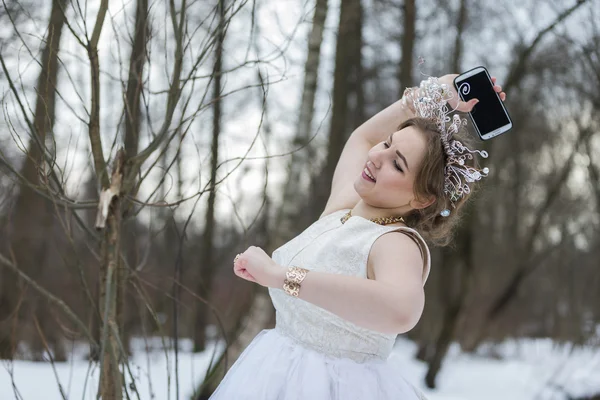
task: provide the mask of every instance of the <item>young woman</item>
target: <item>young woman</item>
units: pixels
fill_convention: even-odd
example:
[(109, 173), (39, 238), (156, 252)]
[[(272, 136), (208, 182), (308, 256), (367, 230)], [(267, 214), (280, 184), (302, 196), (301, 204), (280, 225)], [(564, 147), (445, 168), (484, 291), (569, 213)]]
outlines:
[[(388, 359), (397, 335), (411, 330), (420, 319), (424, 305), (424, 285), (430, 270), (430, 254), (425, 239), (436, 245), (447, 245), (458, 218), (457, 212), (469, 196), (471, 185), (487, 174), (487, 168), (477, 170), (472, 153), (488, 154), (469, 150), (459, 127), (464, 123), (458, 116), (448, 117), (451, 110), (470, 111), (478, 101), (460, 102), (452, 84), (455, 75), (447, 75), (439, 79), (429, 78), (418, 88), (407, 89), (402, 99), (382, 111), (355, 130), (347, 141), (334, 174), (330, 196), (321, 218), (295, 238), (274, 251), (271, 259), (262, 249), (252, 246), (234, 259), (234, 271), (239, 277), (267, 287), (276, 310), (276, 328), (260, 332), (228, 372), (211, 399), (310, 400), (406, 400), (424, 397), (402, 377), (402, 367)], [(495, 89), (504, 101), (506, 96), (493, 78)]]

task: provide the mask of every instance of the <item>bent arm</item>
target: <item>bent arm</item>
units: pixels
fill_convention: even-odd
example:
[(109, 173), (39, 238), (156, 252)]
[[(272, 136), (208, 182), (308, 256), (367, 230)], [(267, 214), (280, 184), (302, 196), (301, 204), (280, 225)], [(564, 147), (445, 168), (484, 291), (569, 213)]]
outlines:
[[(359, 277), (313, 271), (308, 272), (301, 285), (299, 298), (329, 311), (359, 326), (381, 332), (398, 334), (406, 332), (413, 328), (420, 318), (424, 305), (424, 295), (422, 279), (422, 261), (420, 252), (412, 240), (400, 233), (395, 234), (385, 234), (373, 244), (372, 252), (376, 281)], [(277, 286), (282, 288), (286, 269), (281, 268)], [(389, 246), (396, 246), (395, 250)]]
[(396, 131), (398, 126), (405, 121), (415, 116), (408, 106), (404, 104), (402, 98), (375, 115), (361, 125), (353, 132), (351, 136), (357, 136), (368, 142), (371, 147), (376, 144), (386, 139), (392, 133)]
[(336, 166), (332, 180), (331, 191), (324, 211), (321, 217), (337, 210), (347, 208), (353, 208), (360, 199), (353, 187), (353, 183), (364, 167), (369, 150), (377, 144), (387, 139), (390, 134), (396, 131), (399, 124), (415, 116), (408, 106), (404, 105), (402, 99), (397, 101), (366, 121), (354, 131), (346, 142)]

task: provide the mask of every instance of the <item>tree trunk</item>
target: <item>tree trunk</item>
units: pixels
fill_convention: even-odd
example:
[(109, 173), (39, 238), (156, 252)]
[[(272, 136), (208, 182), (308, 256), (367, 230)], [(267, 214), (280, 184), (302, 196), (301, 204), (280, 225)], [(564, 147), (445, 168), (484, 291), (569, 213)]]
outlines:
[[(213, 130), (211, 152), (211, 176), (210, 191), (207, 207), (201, 253), (202, 263), (199, 269), (200, 275), (197, 284), (197, 294), (207, 302), (210, 298), (212, 282), (216, 266), (213, 257), (214, 240), (213, 239), (215, 222), (214, 215), (216, 192), (215, 186), (217, 169), (219, 144), (219, 137), (221, 130), (221, 77), (223, 72), (222, 63), (223, 46), (225, 34), (225, 0), (219, 0), (218, 5), (219, 21), (215, 53), (215, 61), (213, 73), (213, 96), (214, 100), (213, 113)], [(205, 330), (208, 320), (208, 307), (204, 302), (198, 301), (196, 314), (194, 334), (194, 352), (199, 352), (205, 350)]]
[[(349, 42), (350, 47), (349, 52), (349, 61), (351, 65), (349, 80), (349, 93), (350, 93), (348, 106), (349, 110), (349, 117), (347, 121), (348, 127), (345, 132), (345, 141), (349, 137), (352, 131), (362, 124), (366, 120), (365, 111), (365, 104), (364, 83), (365, 77), (362, 62), (362, 50), (363, 44), (362, 29), (354, 29), (352, 32), (353, 35)], [(356, 24), (362, 28), (363, 22), (363, 13), (362, 8), (359, 8)]]
[[(58, 70), (58, 55), (61, 36), (65, 20), (63, 9), (66, 5), (66, 0), (53, 0), (45, 42), (41, 60), (41, 69), (36, 88), (37, 95), (34, 119), (34, 129), (29, 140), (27, 154), (20, 174), (33, 186), (48, 185), (40, 180), (40, 170), (46, 168), (45, 159), (48, 152), (45, 145), (47, 137), (51, 134), (55, 120), (55, 101)], [(11, 245), (17, 266), (34, 279), (38, 279), (43, 269), (46, 256), (47, 239), (52, 223), (52, 204), (32, 190), (27, 184), (22, 184), (16, 201), (12, 224)], [(0, 295), (0, 358), (12, 358), (17, 344), (16, 338), (22, 337), (15, 323), (21, 314), (16, 310), (18, 293), (14, 275), (4, 273)], [(64, 360), (65, 356), (57, 329), (47, 329), (52, 321), (45, 302), (32, 292), (25, 295), (24, 311), (32, 317), (31, 321), (36, 319), (40, 322), (40, 326), (54, 352), (54, 360)], [(30, 336), (33, 358), (41, 360), (45, 348), (41, 336)], [(16, 327), (15, 337), (11, 337), (13, 327)]]
[(334, 171), (343, 149), (348, 132), (348, 99), (350, 95), (350, 79), (352, 72), (357, 66), (351, 63), (361, 62), (361, 60), (352, 59), (353, 46), (351, 41), (358, 37), (356, 30), (362, 30), (361, 21), (362, 8), (360, 0), (342, 0), (340, 10), (340, 18), (336, 48), (333, 95), (333, 107), (325, 168), (314, 179), (314, 200), (312, 212), (312, 221), (318, 219), (326, 204), (330, 190)]
[[(457, 324), (469, 290), (469, 283), (472, 278), (473, 265), (473, 256), (472, 251), (473, 245), (474, 211), (465, 215), (464, 224), (456, 237), (456, 249), (444, 248), (443, 268), (441, 272), (446, 279), (442, 279), (440, 297), (442, 302), (446, 305), (442, 321), (442, 327), (430, 358), (426, 360), (429, 365), (425, 379), (426, 385), (430, 388), (435, 388), (435, 380), (450, 345), (454, 337)], [(462, 54), (462, 35), (466, 27), (467, 19), (466, 0), (461, 0), (457, 21), (457, 32), (452, 62), (453, 71), (459, 72)], [(458, 280), (455, 290), (451, 290), (457, 276)]]
[[(141, 110), (141, 95), (143, 88), (143, 74), (146, 58), (149, 33), (148, 20), (148, 0), (137, 0), (134, 34), (130, 58), (128, 79), (125, 100), (125, 135), (124, 140), (125, 154), (127, 158), (136, 157), (138, 150), (142, 119)], [(129, 305), (135, 304), (134, 299), (127, 294), (126, 285), (128, 278), (128, 272), (126, 268), (119, 268), (123, 275), (118, 277), (119, 287), (118, 303), (119, 325), (124, 348), (129, 352), (130, 334), (128, 324)], [(128, 247), (126, 254), (129, 266), (134, 267), (138, 264), (137, 253), (137, 232), (135, 220), (121, 225), (123, 241)], [(127, 195), (135, 197), (137, 184), (129, 184), (125, 187), (135, 189)], [(124, 219), (128, 212), (124, 209)]]
[(492, 323), (502, 315), (515, 300), (522, 285), (530, 274), (540, 265), (541, 261), (535, 262), (534, 257), (535, 252), (534, 247), (535, 239), (541, 234), (543, 218), (549, 214), (551, 205), (557, 200), (561, 190), (566, 183), (572, 170), (573, 163), (579, 147), (585, 143), (592, 131), (580, 130), (579, 135), (568, 159), (562, 167), (558, 177), (549, 188), (544, 201), (538, 209), (532, 225), (523, 240), (516, 243), (515, 253), (516, 267), (508, 281), (497, 293), (492, 299), (490, 307), (484, 316), (478, 331), (468, 348), (474, 349), (486, 337)]
[(306, 220), (298, 221), (299, 216), (306, 215), (298, 205), (303, 204), (297, 200), (303, 196), (304, 190), (309, 184), (305, 178), (305, 172), (310, 171), (309, 164), (313, 157), (314, 149), (312, 144), (307, 145), (312, 133), (311, 129), (314, 112), (314, 104), (317, 87), (319, 62), (325, 22), (328, 8), (327, 0), (317, 0), (314, 13), (312, 29), (308, 41), (308, 52), (305, 67), (304, 80), (300, 110), (295, 137), (293, 143), (294, 147), (308, 146), (293, 153), (287, 167), (287, 179), (284, 185), (282, 201), (275, 223), (278, 231), (279, 244), (285, 242), (310, 222)]
[(120, 150), (117, 155), (112, 176), (110, 189), (114, 195), (110, 200), (102, 245), (101, 281), (99, 304), (102, 321), (101, 344), (101, 374), (99, 390), (102, 399), (113, 399), (118, 400), (122, 399), (122, 388), (123, 382), (121, 373), (119, 369), (119, 364), (125, 355), (120, 349), (120, 313), (119, 306), (121, 302), (119, 297), (123, 283), (121, 280), (124, 275), (123, 264), (120, 259), (121, 209), (120, 193), (125, 159), (124, 151)]
[[(445, 318), (435, 355), (432, 360), (426, 379), (427, 386), (433, 387), (436, 376), (448, 347), (453, 338), (455, 325), (468, 290), (466, 284), (466, 288), (460, 291), (455, 303), (448, 308), (448, 314)], [(488, 314), (485, 316), (481, 326), (473, 341), (467, 348), (474, 349), (485, 336), (489, 323), (501, 313), (514, 297), (518, 288), (528, 274), (523, 267), (516, 270), (509, 283), (496, 299)], [(540, 42), (542, 37), (552, 30), (557, 23), (563, 20), (575, 10), (580, 4), (565, 11), (552, 23), (545, 29), (540, 31), (529, 47), (522, 51), (512, 68), (507, 79), (504, 90), (517, 86), (525, 76), (527, 62), (533, 50)], [(466, 22), (466, 10), (461, 9), (467, 6), (462, 0), (458, 21), (458, 31), (463, 33)], [(462, 255), (465, 265), (469, 266), (473, 257), (472, 252), (472, 246), (468, 246)], [(466, 231), (473, 229), (469, 222), (459, 229), (457, 237), (466, 237), (472, 234)], [(454, 64), (458, 66), (461, 49), (460, 43), (455, 50)], [(517, 249), (518, 258), (529, 261), (530, 257)], [(463, 273), (463, 281), (468, 278), (464, 273), (472, 273), (467, 268)], [(476, 214), (477, 205), (473, 204), (472, 215)], [(532, 248), (527, 244), (524, 248)], [(490, 151), (489, 144), (486, 150)], [(457, 37), (457, 43), (461, 42)], [(549, 194), (549, 198), (554, 197)]]
[[(267, 290), (254, 284), (253, 289), (253, 296), (241, 308), (241, 313), (230, 333), (226, 333), (228, 346), (215, 365), (207, 375), (207, 379), (201, 385), (195, 400), (208, 399), (216, 389), (222, 378), (260, 331), (266, 327), (272, 319), (274, 310)], [(256, 225), (256, 230), (252, 232), (252, 237), (255, 244), (264, 249), (268, 253), (272, 253), (274, 237), (270, 222), (270, 199), (268, 195), (268, 174), (270, 159), (266, 158), (264, 167), (265, 179), (262, 193), (264, 201), (260, 218)], [(264, 104), (264, 130), (265, 146), (269, 146), (272, 136), (272, 132), (267, 103)], [(259, 70), (258, 75), (261, 84), (266, 84), (263, 76)], [(260, 92), (264, 95), (261, 87)]]
[(124, 140), (125, 150), (127, 157), (133, 157), (138, 154), (139, 139), (141, 123), (141, 95), (143, 87), (143, 73), (146, 60), (146, 50), (149, 32), (148, 23), (148, 0), (138, 0), (136, 6), (136, 15), (135, 28), (129, 67), (129, 73), (126, 91), (125, 116), (125, 136)]
[(444, 312), (442, 328), (435, 345), (435, 349), (432, 356), (428, 361), (428, 370), (425, 379), (426, 385), (430, 388), (435, 388), (435, 380), (451, 343), (454, 338), (457, 324), (466, 299), (470, 289), (470, 284), (474, 270), (473, 245), (474, 213), (470, 213), (465, 216), (464, 226), (456, 240), (457, 245), (455, 249), (446, 248), (444, 252), (444, 276), (449, 277), (459, 277), (454, 297), (450, 293), (450, 289), (453, 279), (442, 282), (443, 288), (442, 298), (446, 299), (447, 305)]
[(416, 7), (415, 0), (405, 0), (403, 7), (403, 32), (401, 42), (401, 58), (399, 74), (400, 91), (399, 95), (402, 96), (405, 88), (413, 86), (412, 78), (413, 66), (413, 53), (416, 34)]
[[(555, 20), (539, 31), (532, 42), (526, 47), (520, 50), (515, 60), (511, 66), (507, 77), (503, 86), (503, 90), (507, 92), (514, 88), (518, 88), (523, 80), (527, 77), (527, 72), (530, 59), (535, 50), (540, 44), (543, 38), (553, 31), (555, 27), (566, 19), (578, 8), (587, 2), (584, 0), (578, 2), (558, 15)], [(515, 272), (509, 280), (509, 282), (495, 299), (492, 306), (484, 317), (481, 325), (471, 341), (463, 347), (469, 350), (474, 350), (485, 337), (490, 323), (501, 313), (514, 297), (517, 292), (518, 288), (528, 274), (528, 272), (521, 270), (527, 266), (527, 264), (517, 267)], [(490, 153), (491, 157), (487, 163), (491, 163), (495, 153), (494, 148), (497, 148), (498, 142), (492, 141), (484, 143), (483, 149)], [(516, 259), (524, 259), (525, 256), (521, 251)], [(477, 205), (475, 203), (472, 212), (476, 213)], [(531, 248), (531, 245), (526, 245), (522, 248)], [(533, 238), (531, 233), (528, 238)]]
[(460, 4), (458, 14), (456, 28), (457, 26), (457, 33), (455, 37), (454, 52), (452, 63), (451, 73), (461, 73), (461, 67), (463, 48), (463, 32), (465, 31), (467, 20), (467, 0), (460, 0)]

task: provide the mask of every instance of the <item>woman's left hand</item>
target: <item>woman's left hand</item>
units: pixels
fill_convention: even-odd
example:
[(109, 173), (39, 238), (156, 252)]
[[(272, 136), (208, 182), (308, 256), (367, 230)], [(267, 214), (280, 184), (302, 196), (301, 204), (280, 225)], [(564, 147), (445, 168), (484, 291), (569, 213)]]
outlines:
[(240, 254), (240, 256), (234, 263), (234, 273), (243, 279), (260, 284), (265, 287), (276, 287), (283, 286), (283, 281), (285, 278), (285, 269), (276, 263), (265, 251), (258, 247), (254, 246), (250, 246), (245, 252)]
[[(479, 100), (477, 99), (472, 99), (467, 102), (461, 101), (459, 96), (454, 86), (454, 79), (460, 75), (456, 74), (449, 74), (443, 76), (439, 78), (439, 82), (447, 85), (453, 93), (453, 97), (448, 102), (449, 106), (453, 109), (463, 112), (470, 112)], [(506, 100), (506, 93), (502, 91), (502, 87), (496, 84), (496, 77), (491, 77), (494, 89), (498, 94), (501, 100), (504, 101)]]

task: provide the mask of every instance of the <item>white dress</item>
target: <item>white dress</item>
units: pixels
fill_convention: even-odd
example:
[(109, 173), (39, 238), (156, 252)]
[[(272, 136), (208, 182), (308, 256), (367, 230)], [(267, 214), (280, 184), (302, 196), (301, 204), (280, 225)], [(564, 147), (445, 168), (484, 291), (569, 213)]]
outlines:
[[(270, 288), (269, 293), (276, 310), (276, 327), (259, 333), (232, 366), (210, 399), (215, 400), (241, 400), (245, 399), (280, 400), (409, 400), (424, 399), (423, 395), (403, 378), (401, 365), (388, 358), (392, 350), (397, 334), (385, 334), (358, 326), (328, 311), (303, 300), (289, 296), (281, 289)], [(361, 217), (353, 216), (343, 224), (340, 219), (349, 210), (339, 210), (318, 220), (299, 235), (273, 252), (272, 258), (283, 267), (298, 266), (311, 270), (366, 278), (368, 253), (375, 240), (383, 234), (393, 231), (401, 231), (410, 235), (420, 247), (424, 262), (423, 285), (427, 279), (430, 268), (430, 253), (425, 241), (415, 230), (404, 227), (380, 225)]]

